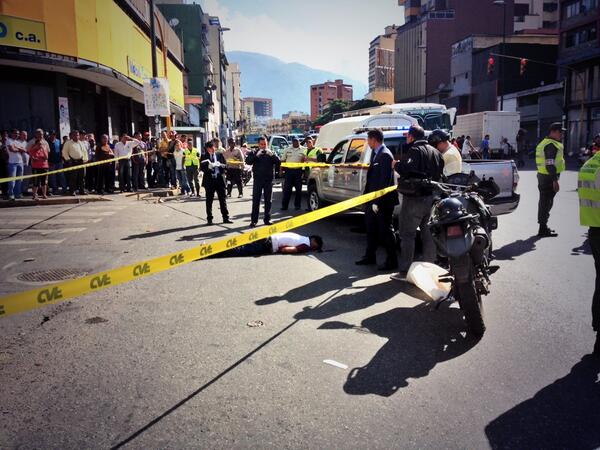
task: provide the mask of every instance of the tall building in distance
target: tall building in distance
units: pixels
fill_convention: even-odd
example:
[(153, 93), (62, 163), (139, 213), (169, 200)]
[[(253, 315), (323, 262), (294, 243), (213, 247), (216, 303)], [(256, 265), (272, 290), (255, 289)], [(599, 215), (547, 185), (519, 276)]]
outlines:
[(565, 106), (567, 117), (567, 148), (575, 151), (589, 143), (592, 137), (600, 132), (600, 75), (600, 45), (598, 39), (598, 23), (600, 19), (599, 2), (595, 0), (561, 0), (559, 4), (560, 8), (560, 35), (558, 57), (557, 64), (569, 66), (570, 70), (563, 73), (567, 80)]
[(267, 122), (272, 119), (273, 113), (272, 99), (268, 98), (247, 97), (243, 99), (241, 103), (242, 107), (242, 115), (243, 131), (246, 133), (261, 132), (265, 130)]
[(395, 55), (396, 25), (385, 27), (385, 34), (377, 36), (370, 44), (369, 53), (369, 90), (367, 98), (389, 104), (394, 103), (394, 87)]
[(345, 83), (340, 78), (332, 82), (328, 81), (321, 84), (311, 85), (311, 120), (315, 120), (318, 116), (322, 114), (325, 107), (333, 100), (353, 100), (353, 86)]
[[(404, 6), (405, 24), (396, 29), (395, 78), (395, 91), (394, 96), (396, 102), (424, 101), (440, 103), (450, 92), (450, 63), (453, 44), (471, 35), (477, 34), (508, 35), (513, 34), (514, 0), (506, 0), (505, 5), (498, 5), (491, 1), (473, 0), (398, 0), (400, 5)], [(503, 27), (503, 14), (506, 14), (506, 28)]]
[(231, 62), (228, 67), (226, 75), (227, 91), (227, 109), (229, 114), (229, 118), (231, 122), (232, 128), (237, 129), (240, 125), (242, 112), (241, 99), (241, 76), (240, 67), (238, 63)]
[(514, 29), (515, 33), (532, 33), (539, 34), (544, 32), (552, 34), (558, 32), (558, 19), (559, 15), (558, 0), (514, 0)]

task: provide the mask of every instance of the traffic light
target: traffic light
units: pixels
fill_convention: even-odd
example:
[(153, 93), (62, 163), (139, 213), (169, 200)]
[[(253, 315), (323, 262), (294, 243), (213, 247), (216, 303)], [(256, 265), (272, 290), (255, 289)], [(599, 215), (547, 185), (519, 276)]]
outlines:
[(488, 59), (488, 63), (487, 70), (488, 75), (490, 75), (493, 73), (494, 69), (495, 60), (494, 59), (491, 55)]
[(528, 61), (526, 60), (528, 59), (522, 58), (520, 60), (520, 75), (523, 76), (525, 72)]

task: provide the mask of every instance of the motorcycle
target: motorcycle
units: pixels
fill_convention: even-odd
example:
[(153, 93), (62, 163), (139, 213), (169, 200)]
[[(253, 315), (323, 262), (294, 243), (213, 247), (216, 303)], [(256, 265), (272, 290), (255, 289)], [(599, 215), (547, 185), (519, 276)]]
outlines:
[(433, 206), (429, 225), (439, 255), (448, 259), (449, 272), (440, 277), (440, 282), (451, 282), (450, 295), (441, 301), (458, 301), (468, 327), (473, 334), (479, 337), (485, 333), (482, 296), (490, 293), (490, 276), (497, 271), (498, 266), (490, 266), (492, 255), (492, 231), (497, 228), (497, 218), (492, 216), (489, 207), (484, 203), (499, 194), (499, 189), (493, 178), (485, 179), (468, 185), (440, 183), (427, 181), (439, 196)]

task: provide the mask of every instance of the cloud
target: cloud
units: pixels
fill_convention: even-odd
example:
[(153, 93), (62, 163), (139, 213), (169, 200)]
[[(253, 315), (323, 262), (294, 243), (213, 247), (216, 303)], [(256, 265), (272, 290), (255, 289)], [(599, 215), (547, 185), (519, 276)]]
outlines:
[(202, 5), (205, 12), (219, 17), (222, 25), (232, 29), (225, 33), (225, 46), (228, 51), (236, 50), (262, 53), (276, 57), (286, 62), (299, 62), (315, 68), (335, 72), (366, 82), (368, 77), (368, 52), (369, 42), (378, 34), (382, 33), (385, 25), (402, 22), (402, 9), (397, 6), (397, 0), (372, 0), (368, 2), (360, 0), (304, 0), (292, 1), (270, 0), (254, 1), (253, 9), (239, 0), (203, 0)]

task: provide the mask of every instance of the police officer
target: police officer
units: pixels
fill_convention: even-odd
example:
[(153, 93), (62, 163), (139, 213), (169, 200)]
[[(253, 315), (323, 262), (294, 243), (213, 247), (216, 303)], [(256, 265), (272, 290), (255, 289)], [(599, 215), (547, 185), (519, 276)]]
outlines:
[(264, 195), (264, 221), (265, 225), (270, 225), (270, 213), (271, 207), (274, 172), (279, 170), (280, 162), (280, 158), (267, 148), (267, 141), (265, 137), (261, 136), (258, 141), (259, 148), (249, 153), (246, 158), (246, 163), (252, 167), (254, 181), (253, 188), (251, 222), (250, 226), (255, 227), (258, 221), (261, 197)]
[(189, 185), (191, 189), (191, 195), (201, 196), (200, 193), (199, 172), (200, 160), (201, 155), (199, 150), (193, 146), (193, 140), (188, 138), (187, 147), (184, 151), (184, 165)]
[(557, 122), (551, 125), (549, 131), (549, 135), (540, 142), (536, 148), (536, 159), (539, 195), (538, 212), (538, 220), (539, 226), (538, 237), (544, 237), (557, 236), (556, 232), (548, 227), (548, 221), (553, 204), (554, 198), (559, 189), (559, 181), (560, 173), (565, 170), (565, 163), (562, 139), (564, 130), (561, 123)]
[[(294, 202), (295, 210), (301, 210), (302, 180), (303, 169), (301, 167), (297, 168), (286, 167), (285, 170), (285, 176), (283, 188), (283, 194), (281, 211), (287, 211), (293, 188), (295, 191), (295, 198)], [(284, 152), (281, 158), (281, 162), (294, 163), (302, 163), (306, 161), (306, 156), (303, 148), (300, 147), (298, 138), (292, 138), (292, 147), (288, 147)], [(280, 168), (280, 176), (282, 175), (282, 171)]]
[(594, 259), (596, 275), (595, 282), (595, 288), (592, 305), (592, 326), (596, 334), (596, 339), (593, 353), (600, 358), (600, 200), (600, 153), (597, 153), (583, 165), (579, 173), (578, 186), (578, 191), (580, 207), (580, 225), (589, 227), (588, 237)]

